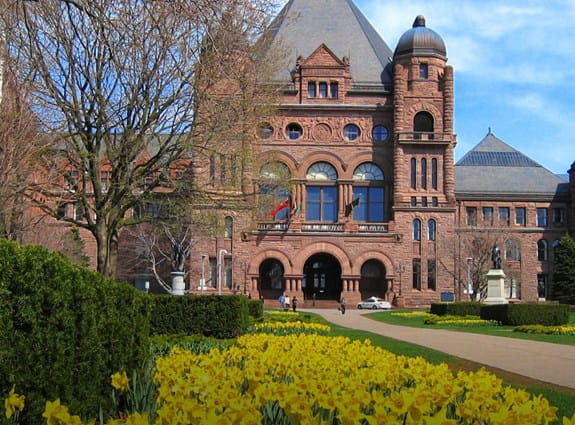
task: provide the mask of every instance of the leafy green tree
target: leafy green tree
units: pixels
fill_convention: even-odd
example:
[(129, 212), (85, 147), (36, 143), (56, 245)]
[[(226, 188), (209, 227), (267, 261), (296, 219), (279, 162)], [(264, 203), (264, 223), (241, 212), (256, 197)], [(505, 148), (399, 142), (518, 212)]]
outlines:
[(575, 240), (572, 236), (568, 235), (560, 239), (559, 244), (555, 249), (555, 270), (553, 278), (553, 285), (551, 290), (553, 299), (557, 300), (563, 303), (575, 304)]

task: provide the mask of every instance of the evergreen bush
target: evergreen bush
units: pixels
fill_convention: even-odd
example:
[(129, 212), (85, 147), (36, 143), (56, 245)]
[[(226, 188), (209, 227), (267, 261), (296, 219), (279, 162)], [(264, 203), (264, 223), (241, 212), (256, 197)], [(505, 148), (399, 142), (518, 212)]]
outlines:
[(551, 303), (525, 303), (521, 304), (512, 304), (482, 305), (481, 310), (480, 317), (485, 320), (495, 320), (504, 325), (520, 326), (521, 325), (535, 325), (556, 326), (568, 323), (570, 310), (568, 305)]
[(263, 308), (263, 301), (259, 300), (248, 300), (248, 305), (249, 315), (255, 319), (261, 319), (263, 316), (264, 309)]
[(72, 264), (61, 255), (36, 246), (22, 246), (10, 241), (0, 240), (0, 321), (0, 390), (7, 392), (14, 384), (19, 393), (25, 393), (27, 398), (22, 423), (38, 423), (46, 401), (60, 398), (76, 415), (94, 415), (100, 407), (109, 408), (110, 376), (116, 371), (136, 369), (147, 356), (149, 344), (150, 305), (146, 294), (139, 293), (129, 285), (115, 282), (85, 268)]
[(220, 338), (233, 338), (246, 332), (249, 326), (248, 300), (245, 296), (225, 295), (203, 295), (179, 297), (168, 295), (153, 296), (154, 302), (154, 312), (151, 323), (151, 333), (155, 335), (176, 334), (184, 334), (191, 335), (195, 334)]
[(463, 316), (479, 316), (480, 312), (481, 304), (477, 302), (452, 302), (448, 303), (431, 303), (430, 313), (440, 316), (446, 315)]

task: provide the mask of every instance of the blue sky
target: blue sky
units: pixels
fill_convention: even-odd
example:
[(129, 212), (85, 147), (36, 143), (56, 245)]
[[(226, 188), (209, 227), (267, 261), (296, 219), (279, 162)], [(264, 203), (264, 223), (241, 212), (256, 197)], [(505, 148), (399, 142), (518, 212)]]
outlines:
[(458, 136), (456, 160), (460, 158), (486, 135), (490, 126), (496, 136), (555, 173), (565, 173), (575, 158), (575, 0), (354, 0), (393, 51), (402, 32), (410, 29), (417, 14), (425, 15), (427, 26), (441, 35), (446, 43), (449, 64), (453, 65), (455, 72), (455, 130)]

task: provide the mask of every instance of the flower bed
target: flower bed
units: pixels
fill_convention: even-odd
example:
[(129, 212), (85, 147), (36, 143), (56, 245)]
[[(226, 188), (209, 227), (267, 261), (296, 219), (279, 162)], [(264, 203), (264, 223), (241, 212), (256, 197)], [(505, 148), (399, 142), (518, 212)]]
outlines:
[(394, 312), (390, 314), (393, 316), (409, 318), (415, 318), (413, 317), (421, 318), (421, 317), (425, 318), (435, 316), (430, 313), (421, 311), (415, 311), (411, 312)]
[(326, 335), (331, 330), (330, 326), (317, 323), (304, 323), (300, 321), (294, 322), (273, 322), (259, 323), (254, 325), (254, 333), (267, 333), (277, 335), (304, 334), (311, 334)]
[[(445, 425), (468, 424), (549, 424), (556, 419), (556, 408), (551, 406), (545, 398), (503, 385), (502, 380), (483, 370), (473, 373), (451, 372), (446, 364), (433, 365), (420, 358), (397, 356), (371, 344), (370, 340), (354, 341), (347, 338), (306, 334), (307, 330), (316, 329), (327, 332), (326, 325), (294, 323), (262, 323), (260, 327), (294, 330), (297, 334), (279, 336), (266, 333), (246, 335), (238, 338), (235, 345), (228, 348), (214, 348), (208, 352), (194, 352), (178, 347), (156, 360), (153, 376), (153, 391), (149, 410), (135, 407), (134, 398), (138, 396), (136, 376), (130, 380), (125, 373), (116, 373), (110, 378), (115, 393), (124, 403), (118, 416), (107, 420), (100, 418), (99, 422), (108, 425), (143, 425), (246, 424), (253, 425), (358, 424), (362, 425), (407, 424), (438, 424)], [(83, 425), (81, 419), (71, 414), (66, 407), (56, 400), (47, 402), (43, 417), (48, 425)], [(6, 416), (13, 421), (24, 406), (24, 398), (12, 389), (5, 400)], [(575, 415), (571, 418), (562, 418), (562, 425), (575, 425)]]
[(477, 316), (459, 316), (447, 315), (439, 316), (435, 315), (431, 315), (423, 321), (426, 324), (434, 325), (436, 324), (447, 325), (452, 324), (460, 326), (475, 326), (479, 325), (492, 326), (496, 326), (500, 324), (496, 321), (490, 320), (485, 320), (481, 319)]
[(514, 332), (520, 332), (536, 334), (559, 335), (575, 335), (575, 325), (550, 326), (538, 325), (521, 325), (523, 326), (518, 326), (513, 329)]

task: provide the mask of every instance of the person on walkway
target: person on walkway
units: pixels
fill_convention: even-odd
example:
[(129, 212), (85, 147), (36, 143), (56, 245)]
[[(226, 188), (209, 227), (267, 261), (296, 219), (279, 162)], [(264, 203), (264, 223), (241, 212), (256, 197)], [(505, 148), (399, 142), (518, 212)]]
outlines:
[(285, 306), (285, 297), (283, 293), (282, 293), (278, 299), (280, 305), (280, 309), (283, 310), (284, 310)]
[(284, 301), (284, 306), (286, 311), (289, 311), (290, 309), (291, 304), (290, 303), (290, 299), (289, 295), (286, 295)]
[(293, 312), (296, 312), (297, 308), (298, 300), (296, 296), (294, 296), (292, 302), (292, 306)]
[(340, 305), (340, 310), (342, 314), (345, 314), (347, 301), (346, 300), (345, 298), (341, 298)]

